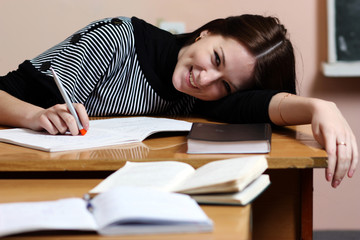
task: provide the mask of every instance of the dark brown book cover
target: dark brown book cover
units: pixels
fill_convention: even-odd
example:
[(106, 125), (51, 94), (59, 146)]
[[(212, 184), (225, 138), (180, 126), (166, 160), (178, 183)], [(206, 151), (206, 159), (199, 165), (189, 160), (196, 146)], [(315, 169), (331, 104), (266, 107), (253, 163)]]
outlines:
[(193, 123), (192, 127), (188, 135), (188, 139), (200, 140), (207, 141), (255, 141), (266, 140), (270, 141), (272, 132), (270, 124), (266, 123), (252, 124), (223, 124), (201, 123)]
[(271, 133), (272, 135), (271, 125), (267, 123), (249, 124), (224, 124), (202, 123), (193, 123), (192, 127), (187, 137), (188, 139), (188, 148), (187, 153), (199, 153), (197, 154), (206, 153), (267, 153), (270, 151), (271, 143)]

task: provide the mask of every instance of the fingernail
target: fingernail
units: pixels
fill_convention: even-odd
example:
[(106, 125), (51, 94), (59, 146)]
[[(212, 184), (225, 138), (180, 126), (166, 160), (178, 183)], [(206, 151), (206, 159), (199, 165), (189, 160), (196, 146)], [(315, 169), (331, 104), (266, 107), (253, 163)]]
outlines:
[(330, 173), (328, 174), (327, 175), (327, 180), (328, 182), (332, 180), (332, 174)]
[(339, 180), (337, 180), (335, 181), (333, 186), (335, 187), (333, 188), (337, 188), (340, 184), (341, 181)]
[(349, 177), (353, 177), (354, 173), (354, 170), (350, 170), (348, 175)]

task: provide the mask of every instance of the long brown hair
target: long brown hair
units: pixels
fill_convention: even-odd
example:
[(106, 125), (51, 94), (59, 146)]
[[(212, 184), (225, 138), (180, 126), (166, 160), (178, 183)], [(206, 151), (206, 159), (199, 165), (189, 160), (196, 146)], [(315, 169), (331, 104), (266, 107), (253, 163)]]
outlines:
[(184, 45), (188, 45), (193, 43), (203, 30), (207, 30), (212, 33), (235, 39), (246, 47), (253, 55), (256, 59), (253, 75), (253, 79), (255, 83), (255, 88), (260, 89), (273, 89), (287, 91), (292, 93), (296, 93), (296, 82), (295, 59), (293, 47), (288, 37), (286, 28), (281, 24), (277, 18), (257, 15), (244, 14), (246, 15), (234, 16), (222, 19), (216, 19), (209, 22), (191, 33), (183, 34), (178, 36), (179, 40), (182, 40)]

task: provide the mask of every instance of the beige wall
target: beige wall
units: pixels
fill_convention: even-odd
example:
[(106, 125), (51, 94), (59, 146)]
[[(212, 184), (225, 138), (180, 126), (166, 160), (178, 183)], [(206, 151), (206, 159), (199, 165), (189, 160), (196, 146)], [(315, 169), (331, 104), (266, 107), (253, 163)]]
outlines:
[[(341, 79), (337, 78), (332, 79), (323, 77), (320, 70), (320, 62), (326, 60), (326, 0), (221, 0), (134, 0), (128, 1), (112, 0), (0, 0), (0, 75), (6, 74), (24, 60), (35, 56), (66, 37), (89, 22), (103, 17), (124, 16), (138, 16), (154, 24), (161, 18), (170, 21), (182, 21), (186, 23), (187, 30), (192, 30), (200, 24), (214, 18), (245, 13), (254, 13), (278, 16), (287, 27), (296, 49), (298, 65), (298, 76), (301, 95), (320, 97), (336, 102), (341, 110), (348, 120), (358, 138), (360, 139), (360, 126), (358, 122), (360, 118), (360, 78)], [(360, 229), (360, 209), (358, 205), (358, 199), (360, 199), (360, 173), (351, 180), (345, 179), (339, 189), (334, 190), (325, 182), (323, 170), (315, 170), (314, 185), (314, 229)]]

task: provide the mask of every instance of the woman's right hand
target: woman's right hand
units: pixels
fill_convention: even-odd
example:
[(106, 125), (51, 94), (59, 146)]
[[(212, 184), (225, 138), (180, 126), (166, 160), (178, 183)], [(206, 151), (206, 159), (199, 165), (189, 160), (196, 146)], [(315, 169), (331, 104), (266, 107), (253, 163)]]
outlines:
[[(58, 104), (49, 108), (38, 111), (34, 114), (29, 122), (34, 123), (30, 127), (31, 129), (40, 131), (41, 130), (45, 130), (51, 134), (55, 135), (56, 134), (64, 134), (69, 131), (73, 135), (79, 135), (79, 129), (75, 119), (69, 111), (66, 104)], [(79, 119), (83, 126), (86, 131), (89, 127), (89, 119), (84, 106), (78, 103), (73, 103), (74, 107), (78, 115)]]
[[(0, 90), (0, 125), (4, 125), (14, 127), (28, 128), (34, 130), (40, 131), (45, 130), (52, 134), (65, 134), (68, 130), (73, 135), (77, 135), (80, 133), (77, 125), (75, 119), (68, 110), (66, 104), (58, 104), (46, 109), (39, 107), (16, 98), (4, 91)], [(88, 130), (89, 126), (89, 119), (85, 107), (81, 104), (75, 102), (74, 107), (85, 130)]]

